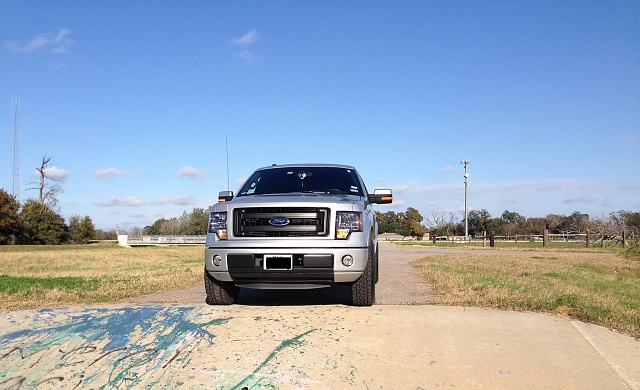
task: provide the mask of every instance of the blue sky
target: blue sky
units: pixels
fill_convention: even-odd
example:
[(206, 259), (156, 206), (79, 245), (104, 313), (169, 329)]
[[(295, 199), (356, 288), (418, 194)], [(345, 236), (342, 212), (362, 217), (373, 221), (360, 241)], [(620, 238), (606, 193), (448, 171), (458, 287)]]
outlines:
[(38, 196), (31, 188), (35, 171), (46, 154), (56, 165), (48, 174), (65, 179), (59, 198), (60, 215), (89, 215), (99, 229), (142, 227), (214, 203), (219, 191), (227, 189), (225, 138), (228, 142), (230, 186), (233, 191), (255, 168), (276, 163), (323, 162), (350, 164), (357, 167), (369, 188), (393, 188), (395, 204), (376, 207), (380, 211), (403, 211), (412, 206), (426, 216), (433, 212), (453, 212), (462, 220), (464, 206), (463, 159), (469, 159), (469, 209), (486, 209), (496, 218), (506, 209), (532, 218), (579, 211), (597, 218), (619, 210), (640, 211), (640, 63), (640, 1), (499, 1), (237, 2), (67, 1), (35, 2), (4, 0), (0, 3), (0, 187), (12, 192), (14, 114), (11, 100), (19, 96), (18, 130), (21, 200)]

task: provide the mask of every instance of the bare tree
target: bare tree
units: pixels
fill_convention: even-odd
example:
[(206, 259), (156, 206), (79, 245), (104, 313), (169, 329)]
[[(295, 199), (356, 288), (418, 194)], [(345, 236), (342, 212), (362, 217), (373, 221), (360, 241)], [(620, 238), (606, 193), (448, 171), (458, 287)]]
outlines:
[(438, 234), (442, 234), (451, 235), (455, 227), (456, 215), (452, 212), (447, 212), (435, 210), (431, 210), (430, 215), (425, 217), (424, 219), (427, 226), (430, 230), (434, 231)]
[[(38, 200), (43, 210), (55, 208), (57, 204), (57, 194), (63, 191), (61, 185), (64, 181), (64, 178), (54, 177), (47, 173), (47, 170), (51, 168), (53, 164), (51, 162), (52, 158), (45, 155), (42, 160), (41, 166), (35, 169), (39, 172), (39, 182), (31, 183), (39, 185), (36, 187), (27, 189), (32, 190), (37, 189), (39, 192), (39, 196)], [(53, 182), (53, 185), (49, 185), (49, 182)]]
[(431, 210), (430, 215), (425, 217), (425, 221), (427, 225), (427, 227), (432, 229), (443, 226), (447, 226), (447, 217), (445, 213), (440, 211), (435, 210)]

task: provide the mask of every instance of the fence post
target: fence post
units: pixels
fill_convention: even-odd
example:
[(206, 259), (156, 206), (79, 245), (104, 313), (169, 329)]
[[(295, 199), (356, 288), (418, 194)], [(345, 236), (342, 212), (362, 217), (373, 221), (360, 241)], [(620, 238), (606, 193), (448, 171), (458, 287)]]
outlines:
[(548, 247), (549, 245), (549, 230), (546, 228), (545, 227), (543, 234), (543, 247)]
[(587, 228), (586, 233), (586, 248), (590, 248), (590, 232)]
[(624, 229), (622, 232), (622, 244), (623, 248), (626, 248), (626, 232)]
[(490, 233), (490, 247), (492, 247), (492, 249), (495, 245), (495, 233), (496, 232), (492, 231)]

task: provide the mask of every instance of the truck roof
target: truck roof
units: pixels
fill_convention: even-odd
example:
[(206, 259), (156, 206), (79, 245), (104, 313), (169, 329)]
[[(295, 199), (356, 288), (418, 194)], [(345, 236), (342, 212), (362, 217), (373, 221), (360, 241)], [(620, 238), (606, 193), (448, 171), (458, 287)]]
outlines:
[(338, 164), (313, 163), (301, 163), (299, 164), (280, 164), (282, 165), (275, 164), (256, 169), (258, 170), (262, 170), (278, 168), (285, 168), (306, 167), (330, 167), (334, 168), (355, 169), (355, 167), (350, 165)]

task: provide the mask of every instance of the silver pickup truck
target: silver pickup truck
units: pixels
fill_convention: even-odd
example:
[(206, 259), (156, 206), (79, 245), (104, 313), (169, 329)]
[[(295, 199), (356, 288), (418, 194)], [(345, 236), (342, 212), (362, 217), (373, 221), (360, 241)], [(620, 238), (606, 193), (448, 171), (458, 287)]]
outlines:
[(375, 285), (378, 279), (378, 258), (377, 225), (372, 204), (392, 203), (392, 192), (388, 189), (379, 189), (370, 194), (354, 167), (344, 165), (304, 164), (300, 165), (275, 165), (258, 169), (247, 180), (236, 195), (229, 191), (220, 192), (219, 202), (210, 207), (209, 227), (206, 240), (204, 281), (208, 304), (234, 304), (241, 288), (266, 289), (305, 289), (324, 288), (342, 284), (350, 285), (352, 305), (369, 306), (375, 302)]

